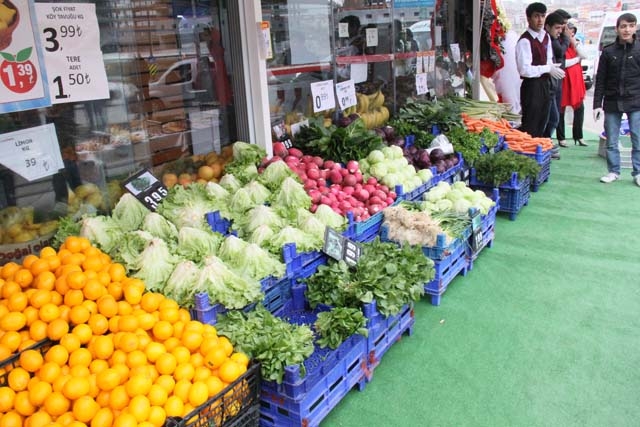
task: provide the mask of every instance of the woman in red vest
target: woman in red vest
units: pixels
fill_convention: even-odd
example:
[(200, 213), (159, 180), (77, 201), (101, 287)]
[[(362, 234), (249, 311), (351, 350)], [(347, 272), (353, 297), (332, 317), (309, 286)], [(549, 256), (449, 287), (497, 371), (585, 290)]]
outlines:
[(564, 115), (566, 107), (572, 107), (574, 114), (572, 128), (572, 137), (574, 141), (574, 145), (587, 146), (588, 144), (583, 141), (584, 105), (583, 101), (586, 93), (586, 89), (580, 61), (586, 58), (586, 56), (575, 36), (577, 30), (574, 23), (570, 21), (567, 26), (570, 39), (570, 44), (566, 52), (565, 78), (563, 80), (560, 119), (558, 127), (556, 131), (556, 136), (561, 146), (565, 141), (565, 126)]

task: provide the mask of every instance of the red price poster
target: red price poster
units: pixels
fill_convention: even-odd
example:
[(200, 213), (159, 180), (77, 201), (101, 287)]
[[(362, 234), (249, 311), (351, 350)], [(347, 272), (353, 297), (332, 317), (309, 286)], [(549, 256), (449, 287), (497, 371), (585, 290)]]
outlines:
[(38, 27), (35, 18), (34, 4), (33, 0), (2, 0), (0, 4), (0, 18), (6, 26), (0, 33), (0, 114), (49, 106), (51, 105), (43, 58), (38, 35), (35, 31)]

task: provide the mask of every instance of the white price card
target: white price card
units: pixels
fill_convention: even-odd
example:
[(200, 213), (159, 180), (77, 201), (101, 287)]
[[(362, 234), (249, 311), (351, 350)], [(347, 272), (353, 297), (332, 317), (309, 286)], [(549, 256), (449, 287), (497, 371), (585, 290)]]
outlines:
[(366, 81), (368, 78), (368, 63), (354, 63), (350, 65), (350, 76), (354, 83), (360, 83)]
[(454, 44), (450, 44), (451, 56), (453, 62), (457, 63), (461, 61), (460, 47), (458, 43), (452, 43)]
[(355, 85), (353, 80), (347, 80), (347, 81), (336, 83), (335, 87), (336, 93), (340, 108), (344, 111), (348, 108), (357, 104), (357, 99), (355, 89)]
[(366, 46), (369, 47), (374, 47), (378, 46), (378, 29), (376, 28), (367, 28), (366, 31)]
[(424, 62), (423, 60), (424, 56), (422, 52), (418, 52), (417, 54), (416, 61), (416, 74), (420, 74), (425, 72), (424, 69)]
[(329, 110), (336, 106), (332, 80), (326, 80), (326, 81), (310, 83), (313, 105), (313, 109), (314, 113)]
[(309, 126), (309, 122), (308, 119), (306, 119), (299, 122), (291, 124), (291, 136), (293, 137), (300, 132), (300, 129), (304, 126)]
[(32, 181), (46, 177), (54, 174), (64, 167), (59, 147), (54, 124), (49, 124), (21, 130), (0, 135), (0, 149), (3, 154), (0, 158), (0, 163), (27, 180)]
[(349, 33), (348, 28), (349, 24), (345, 22), (340, 22), (339, 25), (338, 29), (339, 31), (339, 38), (347, 38), (349, 37)]
[(428, 92), (427, 77), (426, 73), (419, 73), (421, 74), (416, 74), (415, 78), (416, 90), (416, 94), (419, 95), (423, 95), (427, 93)]
[(430, 73), (436, 72), (435, 71), (435, 51), (429, 51), (426, 53), (425, 60), (425, 72)]
[(97, 17), (94, 4), (88, 3), (35, 3), (41, 42), (43, 48), (48, 77), (50, 96), (53, 104), (101, 99), (109, 98), (108, 82), (100, 45), (100, 37)]
[(270, 28), (270, 21), (263, 21), (259, 23), (260, 32), (262, 35), (262, 42), (260, 45), (260, 50), (263, 59), (273, 59), (273, 51), (271, 39)]
[(32, 1), (21, 0), (4, 3), (0, 0), (1, 13), (4, 19), (0, 19), (0, 23), (6, 24), (0, 31), (0, 114), (51, 106), (42, 50), (39, 41), (35, 11)]

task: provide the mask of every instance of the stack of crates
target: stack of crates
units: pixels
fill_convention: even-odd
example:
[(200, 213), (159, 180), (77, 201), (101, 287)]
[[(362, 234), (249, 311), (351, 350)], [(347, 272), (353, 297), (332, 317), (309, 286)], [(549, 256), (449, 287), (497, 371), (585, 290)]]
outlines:
[[(515, 220), (522, 208), (528, 204), (530, 196), (531, 181), (529, 177), (518, 179), (518, 174), (514, 172), (509, 181), (498, 186), (499, 194), (500, 194), (498, 211), (508, 213), (510, 220)], [(493, 193), (494, 187), (493, 185), (477, 181), (475, 169), (472, 168), (469, 186), (474, 189), (479, 189), (489, 196)]]
[(536, 149), (536, 153), (534, 154), (519, 152), (516, 151), (516, 153), (532, 158), (537, 162), (540, 167), (540, 171), (535, 179), (536, 180), (531, 180), (531, 192), (537, 192), (542, 184), (548, 181), (550, 177), (551, 161), (552, 150), (542, 151), (542, 148), (539, 144)]

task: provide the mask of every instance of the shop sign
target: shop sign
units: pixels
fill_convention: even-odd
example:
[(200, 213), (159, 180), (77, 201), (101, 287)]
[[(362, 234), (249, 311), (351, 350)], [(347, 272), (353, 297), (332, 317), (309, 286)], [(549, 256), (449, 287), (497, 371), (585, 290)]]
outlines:
[(123, 183), (124, 188), (143, 204), (151, 211), (156, 211), (159, 204), (168, 194), (167, 188), (147, 169), (143, 169), (130, 177)]
[(0, 3), (5, 13), (0, 18), (4, 27), (0, 41), (0, 114), (51, 106), (42, 52), (37, 32), (34, 4), (32, 0), (13, 0)]
[(52, 103), (56, 104), (109, 98), (108, 82), (100, 45), (99, 27), (94, 4), (84, 3), (36, 3), (36, 12), (41, 44), (43, 49), (48, 78), (49, 91)]
[(394, 8), (408, 8), (429, 7), (434, 7), (435, 3), (435, 0), (394, 0)]
[(61, 156), (54, 124), (48, 124), (0, 135), (0, 151), (4, 154), (0, 158), (0, 163), (28, 181), (34, 181), (55, 174), (65, 166)]
[(357, 104), (357, 99), (355, 89), (355, 85), (353, 80), (347, 80), (347, 81), (336, 83), (335, 88), (337, 97), (341, 110), (345, 110), (348, 108)]

